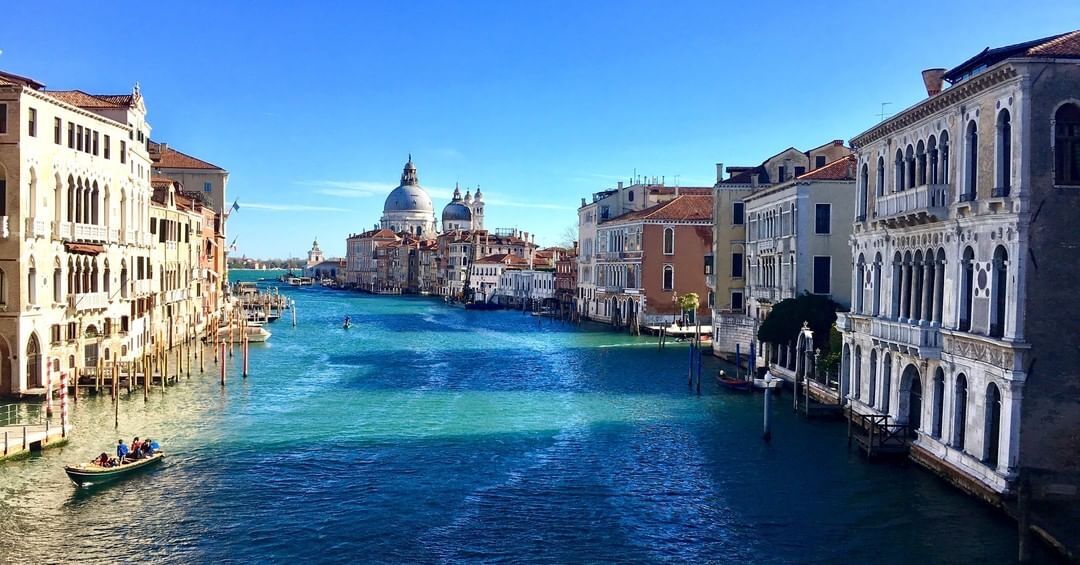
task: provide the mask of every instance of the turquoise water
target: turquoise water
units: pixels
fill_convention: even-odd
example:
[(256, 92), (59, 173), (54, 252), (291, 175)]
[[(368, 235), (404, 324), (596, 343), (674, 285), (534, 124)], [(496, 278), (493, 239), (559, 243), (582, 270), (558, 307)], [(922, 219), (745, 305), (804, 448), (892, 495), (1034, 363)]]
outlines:
[[(482, 561), (757, 562), (1008, 562), (1015, 555), (1016, 527), (913, 465), (871, 464), (846, 447), (844, 424), (811, 422), (793, 416), (786, 395), (773, 405), (774, 437), (770, 446), (760, 441), (761, 397), (727, 394), (707, 380), (701, 396), (687, 392), (685, 347), (660, 351), (648, 340), (506, 312), (464, 312), (431, 299), (371, 296), (307, 288), (282, 290), (296, 299), (299, 324), (291, 328), (287, 317), (269, 326), (274, 335), (266, 345), (252, 345), (251, 377), (239, 378), (239, 355), (232, 358), (226, 388), (220, 387), (214, 362), (144, 403), (140, 392), (120, 403), (120, 431), (114, 431), (109, 398), (82, 398), (71, 414), (76, 427), (69, 444), (27, 459), (0, 464), (0, 561), (39, 562), (145, 558), (164, 562), (341, 561), (409, 562)], [(158, 438), (169, 454), (163, 466), (123, 482), (77, 491), (65, 477), (61, 465), (86, 459), (133, 435)], [(116, 549), (131, 545), (140, 538), (137, 556)], [(345, 314), (352, 316), (354, 328), (339, 328)], [(708, 358), (705, 369), (714, 372), (719, 363)]]

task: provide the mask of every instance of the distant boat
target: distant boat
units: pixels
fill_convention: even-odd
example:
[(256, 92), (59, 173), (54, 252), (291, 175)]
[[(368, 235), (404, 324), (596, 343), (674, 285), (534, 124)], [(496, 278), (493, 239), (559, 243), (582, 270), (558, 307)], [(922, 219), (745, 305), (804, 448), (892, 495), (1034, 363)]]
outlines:
[(242, 332), (232, 325), (219, 327), (219, 336), (225, 341), (230, 341), (234, 343), (239, 343), (246, 332), (246, 339), (250, 342), (265, 342), (273, 335), (260, 324), (248, 322), (244, 327)]
[(102, 467), (92, 463), (65, 466), (64, 469), (70, 480), (80, 487), (89, 486), (114, 480), (128, 475), (137, 470), (160, 462), (164, 456), (164, 452), (159, 451), (148, 457), (119, 465), (114, 467)]
[(753, 387), (753, 383), (750, 381), (730, 377), (722, 372), (716, 376), (717, 382), (723, 387), (729, 390), (741, 392), (750, 392)]

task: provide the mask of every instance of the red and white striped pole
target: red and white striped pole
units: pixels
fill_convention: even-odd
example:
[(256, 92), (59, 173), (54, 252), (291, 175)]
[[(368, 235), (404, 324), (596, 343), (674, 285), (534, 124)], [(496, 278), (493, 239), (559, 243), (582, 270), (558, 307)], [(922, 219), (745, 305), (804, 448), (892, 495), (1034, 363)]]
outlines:
[(61, 390), (60, 388), (61, 423), (62, 437), (66, 437), (66, 431), (68, 419), (67, 388), (67, 377), (66, 372), (61, 372), (60, 376)]
[(46, 379), (45, 383), (46, 387), (45, 394), (45, 411), (47, 419), (52, 417), (52, 378), (51, 363), (48, 357), (45, 358), (46, 368)]
[(220, 377), (221, 385), (225, 387), (226, 381), (227, 369), (227, 365), (225, 356), (226, 345), (224, 339), (220, 344), (220, 350), (219, 352), (221, 360), (220, 367)]

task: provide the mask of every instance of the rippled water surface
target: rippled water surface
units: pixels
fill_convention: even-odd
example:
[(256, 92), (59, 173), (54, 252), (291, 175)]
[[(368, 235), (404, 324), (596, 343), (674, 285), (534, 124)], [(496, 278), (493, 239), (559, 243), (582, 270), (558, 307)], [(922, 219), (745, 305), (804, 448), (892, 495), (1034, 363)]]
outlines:
[[(69, 444), (23, 460), (0, 463), (0, 560), (25, 562), (145, 559), (172, 562), (285, 560), (434, 562), (467, 560), (685, 562), (1008, 562), (1015, 554), (1015, 527), (914, 466), (868, 463), (846, 447), (844, 424), (809, 422), (791, 415), (788, 395), (773, 405), (774, 438), (770, 446), (760, 441), (761, 397), (726, 394), (706, 379), (701, 397), (687, 392), (685, 347), (660, 351), (646, 339), (544, 321), (515, 312), (465, 312), (429, 299), (369, 296), (312, 289), (286, 290), (298, 303), (299, 325), (277, 321), (269, 344), (252, 346), (251, 378), (239, 379), (239, 358), (234, 356), (226, 388), (219, 387), (214, 363), (145, 403), (138, 392), (120, 403), (120, 431), (114, 431), (109, 398), (82, 398), (72, 412), (76, 429)], [(60, 468), (67, 462), (83, 460), (133, 435), (158, 437), (169, 455), (162, 466), (120, 483), (77, 491)], [(342, 331), (339, 320), (351, 314), (355, 327)]]

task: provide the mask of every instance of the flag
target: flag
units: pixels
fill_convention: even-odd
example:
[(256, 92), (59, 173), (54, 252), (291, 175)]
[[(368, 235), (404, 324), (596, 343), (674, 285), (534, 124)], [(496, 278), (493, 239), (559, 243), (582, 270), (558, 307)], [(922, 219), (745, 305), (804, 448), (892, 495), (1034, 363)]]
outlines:
[(234, 200), (234, 202), (231, 207), (231, 211), (237, 211), (241, 208), (240, 207), (238, 203), (238, 200)]

